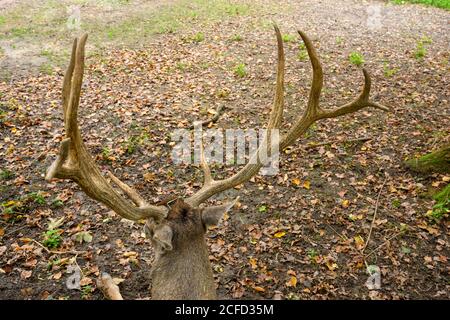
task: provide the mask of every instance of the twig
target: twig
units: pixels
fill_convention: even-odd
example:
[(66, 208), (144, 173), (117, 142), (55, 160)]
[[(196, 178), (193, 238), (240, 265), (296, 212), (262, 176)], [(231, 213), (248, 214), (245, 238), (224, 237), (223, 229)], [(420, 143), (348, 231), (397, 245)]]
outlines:
[(339, 233), (329, 224), (326, 225), (334, 232), (342, 239), (345, 241), (349, 240), (348, 239), (347, 237)]
[(376, 218), (380, 199), (381, 193), (387, 181), (388, 177), (386, 176), (382, 184), (378, 193), (377, 199), (376, 201), (374, 213), (370, 228), (368, 236), (365, 244), (362, 250), (361, 249), (361, 253), (363, 253), (367, 246), (370, 240), (372, 232)]
[(81, 268), (77, 262), (77, 258), (78, 254), (76, 254), (74, 258), (73, 258), (76, 265), (80, 272), (81, 278), (82, 278), (84, 277), (83, 272)]
[(42, 244), (38, 241), (34, 239), (31, 239), (33, 242), (37, 244), (44, 249), (47, 253), (56, 254), (77, 254), (75, 255), (81, 254), (86, 252), (84, 251), (75, 251), (77, 250), (69, 251), (54, 251), (49, 249)]
[[(336, 235), (338, 235), (342, 240), (347, 241), (348, 241), (348, 237), (337, 232), (330, 224), (326, 224), (332, 231), (336, 233)], [(349, 248), (354, 251), (356, 252), (354, 253), (361, 254), (361, 252), (356, 249), (357, 248), (351, 247)]]
[[(219, 105), (217, 109), (215, 115), (211, 118), (207, 120), (200, 122), (201, 126), (205, 126), (211, 123), (213, 123), (217, 122), (221, 115), (224, 109), (224, 107), (223, 105)], [(191, 130), (194, 129), (194, 125), (192, 125), (188, 128)]]
[(366, 258), (373, 254), (374, 253), (382, 247), (391, 240), (395, 238), (401, 234), (405, 232), (403, 231), (399, 231), (399, 232), (395, 234), (389, 238), (384, 241), (384, 242), (374, 249), (369, 253), (365, 255), (364, 254), (364, 258)]
[(14, 230), (9, 232), (4, 235), (4, 237), (8, 236), (18, 231), (27, 227), (29, 226), (25, 225), (20, 227), (19, 227)]

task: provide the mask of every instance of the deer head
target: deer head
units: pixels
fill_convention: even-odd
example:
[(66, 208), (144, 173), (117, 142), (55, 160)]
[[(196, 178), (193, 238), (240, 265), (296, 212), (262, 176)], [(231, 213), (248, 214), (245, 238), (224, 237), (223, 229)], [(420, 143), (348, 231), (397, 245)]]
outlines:
[[(114, 176), (111, 172), (107, 172), (107, 178), (102, 174), (83, 143), (77, 121), (77, 115), (84, 69), (85, 44), (88, 35), (84, 35), (79, 39), (74, 40), (70, 62), (63, 81), (62, 99), (66, 137), (62, 140), (58, 157), (49, 168), (46, 175), (47, 181), (54, 178), (69, 179), (77, 183), (86, 194), (111, 209), (124, 218), (132, 220), (148, 219), (144, 230), (154, 245), (156, 257), (152, 271), (152, 299), (215, 299), (215, 286), (204, 235), (208, 226), (217, 225), (224, 213), (230, 210), (238, 199), (220, 206), (200, 207), (211, 197), (245, 182), (258, 173), (264, 164), (262, 160), (274, 143), (267, 134), (264, 141), (252, 156), (250, 160), (244, 167), (231, 177), (221, 180), (214, 180), (202, 150), (201, 167), (204, 173), (204, 184), (196, 193), (184, 199), (179, 199), (171, 205), (155, 205), (147, 203), (137, 192)], [(355, 112), (367, 107), (371, 107), (386, 111), (390, 109), (370, 100), (371, 81), (368, 72), (363, 69), (364, 85), (360, 95), (353, 101), (330, 110), (324, 109), (318, 104), (323, 84), (323, 75), (321, 63), (311, 41), (302, 31), (298, 32), (304, 42), (312, 65), (313, 77), (308, 102), (304, 112), (295, 120), (285, 134), (281, 136), (278, 145), (280, 151), (293, 144), (318, 120), (337, 117)], [(275, 98), (267, 125), (268, 132), (275, 129), (280, 129), (283, 121), (284, 95), (284, 79), (285, 59), (282, 38), (279, 29), (275, 26), (278, 54)], [(121, 192), (116, 191), (115, 185)]]

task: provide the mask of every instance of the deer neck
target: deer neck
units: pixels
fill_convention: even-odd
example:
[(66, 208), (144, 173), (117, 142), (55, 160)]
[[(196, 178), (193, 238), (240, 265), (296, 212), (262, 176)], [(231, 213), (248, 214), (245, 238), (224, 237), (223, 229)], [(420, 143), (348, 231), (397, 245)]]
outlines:
[(166, 252), (157, 258), (152, 269), (152, 299), (160, 300), (161, 299), (216, 299), (216, 290), (211, 266), (209, 260), (209, 255), (205, 239), (201, 237), (180, 246), (171, 251)]

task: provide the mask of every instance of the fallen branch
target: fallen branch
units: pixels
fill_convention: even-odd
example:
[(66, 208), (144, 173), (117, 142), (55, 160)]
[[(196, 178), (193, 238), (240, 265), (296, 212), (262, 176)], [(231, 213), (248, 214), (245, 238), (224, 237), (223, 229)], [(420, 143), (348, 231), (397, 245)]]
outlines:
[(4, 233), (4, 237), (6, 237), (25, 228), (29, 226), (28, 225), (24, 225), (24, 226), (19, 227), (14, 230), (11, 231), (5, 234)]
[(363, 253), (367, 246), (370, 240), (372, 232), (376, 218), (378, 210), (379, 202), (381, 194), (382, 191), (387, 181), (388, 177), (386, 176), (382, 184), (378, 193), (377, 199), (376, 201), (374, 213), (371, 224), (368, 236), (365, 244), (362, 250), (361, 249), (361, 253)]
[(78, 251), (74, 250), (68, 251), (54, 251), (49, 249), (42, 244), (38, 241), (34, 239), (31, 239), (32, 241), (44, 249), (47, 253), (54, 254), (82, 254), (86, 252), (84, 251)]
[(377, 251), (391, 240), (395, 238), (405, 232), (403, 231), (399, 231), (399, 232), (395, 234), (389, 238), (384, 241), (384, 242), (374, 249), (369, 253), (365, 255), (364, 254), (364, 259), (365, 259), (376, 252)]
[[(200, 122), (201, 126), (206, 126), (210, 124), (210, 123), (214, 123), (217, 122), (221, 115), (224, 109), (224, 107), (223, 105), (219, 105), (217, 109), (215, 115), (211, 118), (207, 120)], [(194, 125), (192, 125), (188, 128), (191, 130), (194, 129)]]

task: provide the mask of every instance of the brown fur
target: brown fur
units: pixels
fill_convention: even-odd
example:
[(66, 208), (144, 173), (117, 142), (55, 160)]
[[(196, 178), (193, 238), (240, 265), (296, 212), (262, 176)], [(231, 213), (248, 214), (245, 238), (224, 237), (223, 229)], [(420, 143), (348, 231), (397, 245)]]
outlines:
[(169, 251), (163, 250), (155, 242), (156, 258), (152, 270), (152, 299), (216, 299), (216, 290), (211, 266), (209, 261), (206, 243), (204, 236), (206, 229), (201, 218), (201, 209), (194, 209), (180, 199), (172, 206), (167, 217), (163, 223), (171, 227), (173, 233), (172, 242), (173, 249)]

